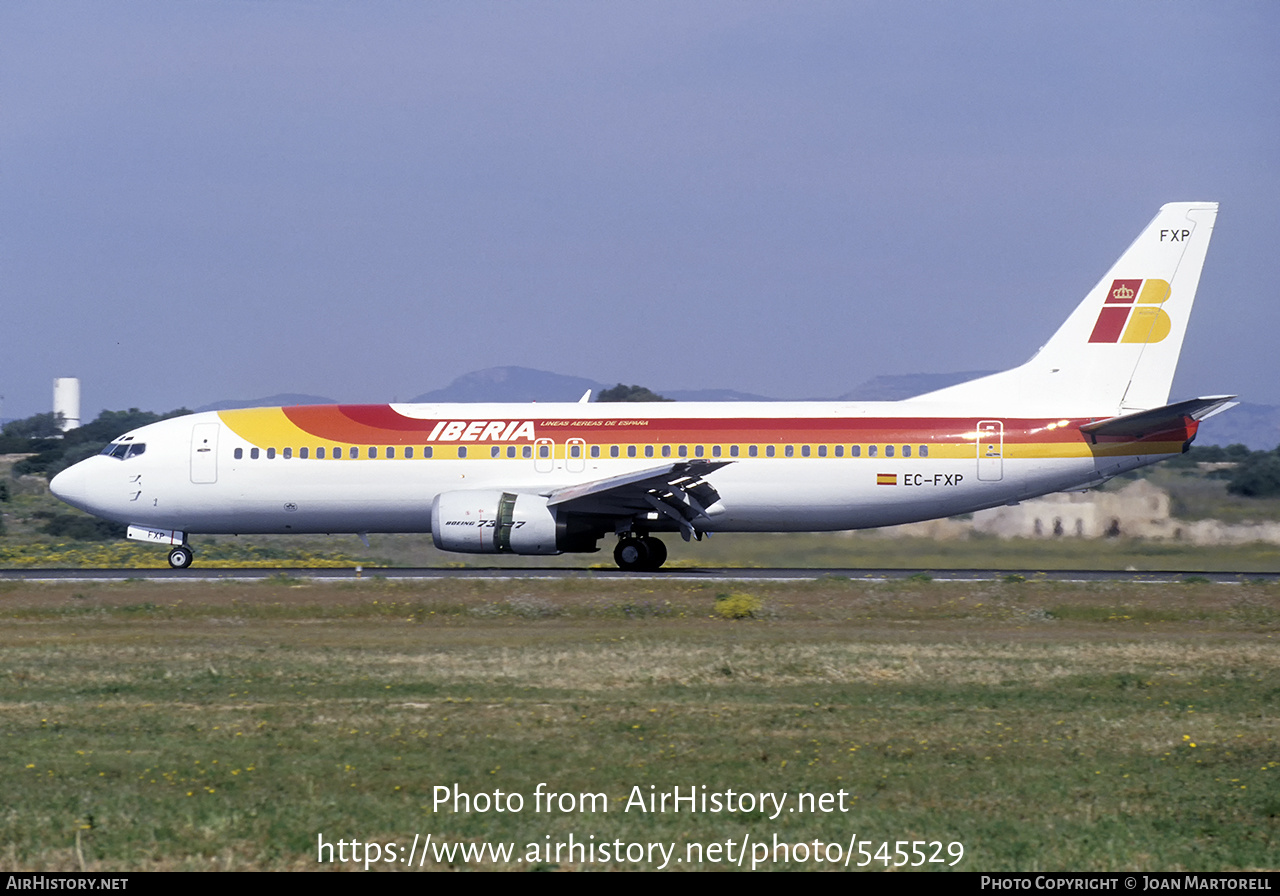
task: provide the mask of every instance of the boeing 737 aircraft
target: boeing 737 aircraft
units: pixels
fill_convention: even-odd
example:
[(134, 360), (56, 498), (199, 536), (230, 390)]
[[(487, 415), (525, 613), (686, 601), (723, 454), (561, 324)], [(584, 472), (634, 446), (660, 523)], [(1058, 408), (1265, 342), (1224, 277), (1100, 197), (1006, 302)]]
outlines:
[(597, 551), (600, 540), (615, 535), (614, 560), (625, 570), (657, 570), (667, 557), (658, 533), (678, 533), (687, 541), (714, 532), (798, 532), (878, 527), (965, 513), (1059, 491), (1089, 488), (1118, 474), (1187, 451), (1201, 420), (1231, 405), (1232, 395), (1167, 401), (1217, 211), (1216, 202), (1167, 204), (1034, 357), (1016, 368), (898, 402), (365, 405), (311, 406), (219, 411), (169, 419), (136, 429), (52, 479), (52, 491), (69, 504), (126, 526), (128, 538), (170, 546), (169, 564), (186, 568), (194, 558), (188, 536), (203, 534), (429, 532), (442, 550), (486, 554), (549, 554)]

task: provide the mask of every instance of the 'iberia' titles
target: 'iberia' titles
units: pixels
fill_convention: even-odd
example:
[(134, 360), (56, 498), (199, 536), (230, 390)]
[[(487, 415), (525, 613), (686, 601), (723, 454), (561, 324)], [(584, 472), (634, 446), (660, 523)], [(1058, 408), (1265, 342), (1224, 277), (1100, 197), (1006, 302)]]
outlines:
[(505, 442), (523, 440), (533, 441), (536, 439), (533, 421), (441, 421), (436, 424), (426, 441), (460, 441)]

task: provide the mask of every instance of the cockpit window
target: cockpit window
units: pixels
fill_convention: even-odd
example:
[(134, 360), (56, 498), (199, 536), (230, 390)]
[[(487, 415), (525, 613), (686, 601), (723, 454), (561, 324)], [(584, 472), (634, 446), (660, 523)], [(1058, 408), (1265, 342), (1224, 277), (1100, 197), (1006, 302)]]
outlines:
[(146, 448), (145, 443), (138, 443), (126, 442), (109, 444), (103, 448), (100, 454), (114, 457), (123, 460), (143, 454)]

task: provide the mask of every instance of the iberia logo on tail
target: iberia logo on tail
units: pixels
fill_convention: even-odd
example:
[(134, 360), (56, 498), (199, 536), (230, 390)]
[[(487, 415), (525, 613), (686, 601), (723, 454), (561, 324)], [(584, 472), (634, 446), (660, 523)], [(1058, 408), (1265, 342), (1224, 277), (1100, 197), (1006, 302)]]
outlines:
[(1171, 319), (1160, 306), (1170, 295), (1170, 283), (1160, 279), (1126, 279), (1113, 281), (1090, 338), (1089, 343), (1156, 343), (1162, 341), (1171, 331)]

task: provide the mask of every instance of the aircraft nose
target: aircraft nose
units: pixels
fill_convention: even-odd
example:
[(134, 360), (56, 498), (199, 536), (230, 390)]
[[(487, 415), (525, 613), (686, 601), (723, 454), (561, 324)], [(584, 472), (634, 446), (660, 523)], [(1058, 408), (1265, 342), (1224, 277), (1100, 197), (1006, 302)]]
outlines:
[(87, 496), (87, 471), (83, 469), (83, 462), (73, 465), (54, 476), (49, 485), (51, 492), (61, 500), (74, 506), (82, 506)]

